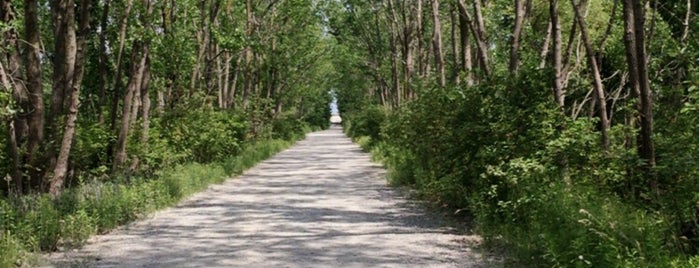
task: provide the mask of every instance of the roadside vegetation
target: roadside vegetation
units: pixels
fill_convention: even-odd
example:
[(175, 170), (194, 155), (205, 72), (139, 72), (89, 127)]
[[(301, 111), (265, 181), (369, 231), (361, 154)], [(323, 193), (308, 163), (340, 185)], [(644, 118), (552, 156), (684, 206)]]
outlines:
[(345, 68), (338, 80), (338, 100), (345, 132), (389, 169), (391, 183), (416, 188), (422, 197), (460, 213), (470, 213), (475, 219), (477, 232), (485, 237), (486, 244), (504, 251), (510, 267), (699, 267), (699, 250), (699, 94), (699, 48), (697, 6), (688, 1), (403, 1), (388, 0), (378, 4), (348, 0), (333, 20), (337, 43), (336, 69)]
[(114, 0), (18, 1), (0, 1), (0, 134), (0, 240), (0, 267), (30, 266), (35, 253), (79, 247), (92, 235), (106, 232), (177, 202), (213, 183), (219, 183), (286, 148), (309, 132), (328, 127), (330, 114), (327, 76), (330, 71), (330, 42), (323, 32), (317, 6), (300, 1), (192, 1)]

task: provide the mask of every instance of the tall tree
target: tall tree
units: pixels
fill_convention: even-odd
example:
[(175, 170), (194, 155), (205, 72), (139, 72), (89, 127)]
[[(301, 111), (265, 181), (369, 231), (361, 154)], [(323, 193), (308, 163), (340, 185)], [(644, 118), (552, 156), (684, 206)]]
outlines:
[[(76, 45), (75, 60), (73, 61), (75, 73), (73, 80), (69, 89), (70, 93), (68, 101), (68, 111), (65, 121), (65, 125), (56, 162), (50, 182), (49, 191), (53, 196), (57, 196), (60, 192), (67, 174), (68, 166), (68, 161), (76, 131), (76, 122), (78, 115), (78, 110), (80, 95), (80, 90), (84, 75), (85, 56), (87, 47), (86, 43), (89, 32), (90, 14), (90, 10), (91, 0), (81, 0), (79, 7), (79, 29), (76, 38)], [(75, 11), (74, 7), (71, 5), (66, 7), (66, 12)], [(73, 16), (66, 15), (67, 19)]]
[(606, 95), (600, 72), (600, 69), (595, 56), (596, 54), (592, 46), (591, 42), (584, 18), (581, 13), (579, 5), (574, 0), (570, 0), (575, 14), (575, 20), (580, 29), (583, 42), (586, 52), (586, 56), (588, 64), (593, 80), (593, 84), (598, 101), (598, 107), (597, 111), (599, 115), (601, 123), (602, 146), (605, 151), (608, 151), (610, 147), (609, 131), (611, 124), (608, 114), (606, 103)]
[(653, 125), (652, 94), (648, 74), (648, 63), (646, 59), (645, 6), (644, 1), (636, 0), (624, 0), (623, 4), (624, 12), (624, 23), (625, 27), (624, 42), (626, 50), (626, 56), (630, 80), (631, 85), (638, 94), (639, 101), (638, 110), (640, 117), (640, 130), (638, 134), (638, 152), (640, 157), (644, 160), (646, 169), (645, 172), (651, 183), (650, 187), (657, 191), (657, 181), (652, 174), (652, 170), (655, 166), (655, 152), (653, 140)]

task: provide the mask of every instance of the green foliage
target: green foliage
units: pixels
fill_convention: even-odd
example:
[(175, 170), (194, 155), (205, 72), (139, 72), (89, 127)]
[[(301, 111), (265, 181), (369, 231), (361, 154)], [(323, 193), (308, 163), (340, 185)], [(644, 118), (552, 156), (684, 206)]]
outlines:
[(4, 231), (6, 232), (0, 233), (0, 267), (15, 267), (19, 266), (27, 261), (27, 253), (20, 240), (8, 231)]
[(370, 106), (355, 113), (349, 114), (347, 115), (346, 124), (346, 130), (351, 137), (367, 136), (376, 142), (379, 138), (381, 126), (385, 119), (385, 110), (380, 106)]
[(162, 119), (162, 126), (165, 130), (159, 134), (164, 136), (174, 150), (176, 154), (185, 154), (185, 160), (205, 163), (220, 160), (231, 154), (236, 154), (240, 151), (242, 142), (244, 141), (249, 130), (249, 124), (242, 116), (230, 113), (199, 109), (182, 114), (174, 113)]
[(304, 127), (306, 123), (298, 119), (292, 114), (282, 114), (279, 118), (272, 120), (272, 139), (292, 140), (296, 138), (305, 134)]
[[(212, 183), (220, 183), (231, 176), (239, 174), (263, 160), (290, 146), (294, 140), (262, 140), (255, 143), (245, 146), (236, 154), (232, 154), (216, 162), (205, 164), (194, 163), (179, 165), (159, 172), (157, 177), (150, 179), (133, 178), (131, 184), (119, 184), (108, 182), (93, 181), (65, 191), (58, 198), (53, 199), (46, 195), (17, 198), (0, 198), (0, 258), (0, 267), (8, 267), (27, 264), (29, 252), (40, 250), (50, 250), (80, 247), (91, 235), (108, 231), (118, 226), (145, 216), (156, 210), (175, 203), (205, 188)], [(302, 139), (302, 134), (294, 137)]]
[[(384, 120), (382, 110), (369, 107), (351, 113), (345, 129), (365, 149), (388, 166), (392, 183), (410, 185), (418, 190), (424, 198), (454, 209), (467, 210), (475, 215), (479, 230), (492, 245), (503, 244), (509, 250), (512, 266), (559, 267), (648, 267), (667, 266), (674, 258), (678, 267), (687, 262), (676, 253), (679, 248), (689, 249), (691, 242), (677, 235), (682, 227), (696, 222), (696, 190), (696, 175), (689, 175), (683, 184), (664, 188), (670, 195), (660, 211), (648, 206), (643, 199), (651, 193), (646, 183), (628, 170), (641, 166), (634, 151), (621, 145), (630, 131), (616, 125), (609, 133), (615, 145), (607, 152), (602, 151), (595, 120), (584, 118), (572, 120), (560, 114), (545, 91), (530, 93), (532, 88), (548, 88), (541, 82), (547, 71), (523, 70), (518, 79), (499, 79), (497, 83), (484, 83), (475, 87), (427, 89), (420, 93), (422, 97), (392, 111)], [(692, 148), (687, 154), (675, 155), (674, 159), (685, 158), (686, 168), (678, 173), (685, 175), (692, 174), (695, 152)], [(369, 136), (379, 123), (380, 135)], [(686, 145), (696, 143), (688, 136)], [(683, 216), (672, 215), (679, 211)]]

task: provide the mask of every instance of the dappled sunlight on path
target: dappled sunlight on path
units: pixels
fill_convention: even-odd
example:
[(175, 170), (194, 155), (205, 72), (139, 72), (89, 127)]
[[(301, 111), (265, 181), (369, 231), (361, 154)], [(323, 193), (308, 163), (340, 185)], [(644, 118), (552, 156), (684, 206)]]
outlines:
[(374, 162), (336, 128), (325, 131), (312, 133), (293, 147), (262, 163), (235, 179), (211, 187), (173, 208), (158, 212), (148, 219), (133, 224), (109, 234), (93, 238), (85, 248), (74, 252), (55, 254), (52, 258), (56, 266), (126, 267), (407, 267), (486, 267), (477, 248), (479, 237), (460, 234), (458, 230), (444, 226), (435, 215), (429, 215), (420, 204), (406, 198), (386, 185), (384, 170)]

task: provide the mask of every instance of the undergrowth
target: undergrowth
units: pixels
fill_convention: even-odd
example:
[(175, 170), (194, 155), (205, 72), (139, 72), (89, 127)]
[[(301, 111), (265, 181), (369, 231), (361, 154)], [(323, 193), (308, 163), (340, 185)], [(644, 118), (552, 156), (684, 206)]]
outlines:
[[(107, 232), (119, 226), (143, 217), (154, 211), (174, 204), (214, 183), (220, 183), (232, 176), (239, 174), (263, 160), (290, 146), (294, 141), (273, 139), (259, 141), (244, 147), (238, 154), (220, 161), (203, 164), (197, 163), (183, 164), (161, 170), (153, 178), (131, 178), (128, 183), (92, 181), (67, 190), (57, 198), (53, 199), (47, 195), (30, 195), (17, 198), (0, 198), (0, 267), (11, 267), (29, 265), (36, 261), (32, 253), (80, 247), (91, 235)], [(297, 140), (304, 135), (294, 135)]]

